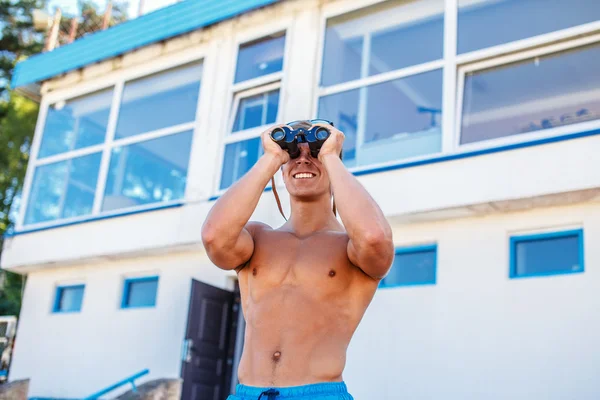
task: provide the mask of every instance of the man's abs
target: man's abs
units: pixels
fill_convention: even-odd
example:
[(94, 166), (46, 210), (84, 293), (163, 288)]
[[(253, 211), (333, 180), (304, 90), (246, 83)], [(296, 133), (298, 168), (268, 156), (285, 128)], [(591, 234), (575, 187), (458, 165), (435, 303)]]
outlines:
[(238, 375), (241, 383), (253, 386), (293, 386), (321, 382), (329, 382), (340, 381), (345, 362), (346, 351), (354, 326), (348, 315), (343, 312), (337, 312), (332, 305), (318, 304), (312, 299), (302, 294), (301, 289), (284, 286), (272, 292), (258, 303), (247, 303), (244, 350), (238, 371)]

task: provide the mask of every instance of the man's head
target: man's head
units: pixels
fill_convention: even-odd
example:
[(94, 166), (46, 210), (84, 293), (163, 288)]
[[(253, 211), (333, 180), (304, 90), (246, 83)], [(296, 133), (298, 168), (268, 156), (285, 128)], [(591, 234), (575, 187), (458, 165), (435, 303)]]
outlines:
[[(329, 177), (326, 170), (318, 159), (312, 157), (307, 143), (299, 143), (300, 156), (290, 160), (282, 166), (282, 173), (284, 182), (287, 190), (291, 197), (301, 200), (310, 201), (325, 196), (331, 197), (331, 191)], [(312, 126), (310, 121), (303, 120), (288, 124), (293, 129), (303, 128), (309, 130)]]

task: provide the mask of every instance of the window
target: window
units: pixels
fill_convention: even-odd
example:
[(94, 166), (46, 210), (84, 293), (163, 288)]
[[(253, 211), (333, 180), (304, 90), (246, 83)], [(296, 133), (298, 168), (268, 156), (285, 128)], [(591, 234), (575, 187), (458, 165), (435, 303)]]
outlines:
[(85, 285), (73, 285), (71, 286), (61, 286), (57, 287), (56, 292), (53, 310), (53, 312), (57, 313), (64, 312), (78, 312), (81, 310), (84, 291)]
[(158, 277), (153, 277), (133, 278), (125, 280), (121, 308), (155, 307), (156, 302), (157, 291), (158, 285)]
[(600, 20), (600, 3), (596, 0), (482, 0), (459, 0), (458, 25), (458, 54), (464, 53), (527, 38)]
[(600, 120), (600, 74), (598, 74), (598, 60), (600, 60), (600, 44), (595, 44), (543, 55), (489, 68), (465, 72), (460, 144), (465, 144), (547, 130), (593, 120)]
[(43, 158), (104, 143), (113, 95), (112, 88), (95, 93), (70, 100), (66, 102), (59, 102), (49, 107), (47, 113), (44, 128), (44, 132), (38, 153), (38, 158)]
[(285, 44), (285, 35), (280, 32), (269, 37), (243, 44), (239, 46), (233, 89), (234, 97), (228, 132), (225, 142), (224, 155), (219, 188), (225, 190), (244, 175), (254, 164), (262, 154), (262, 146), (260, 142), (260, 133), (269, 125), (276, 123), (278, 116)]
[[(113, 88), (51, 105), (48, 110), (38, 156), (32, 163), (34, 170), (30, 186), (24, 220), (25, 226), (67, 219), (75, 219), (108, 211), (166, 203), (183, 199), (185, 190), (188, 165), (202, 72), (202, 63), (197, 62), (138, 79), (118, 84), (123, 86), (121, 98), (115, 98)], [(116, 123), (108, 123), (113, 108), (119, 109)]]
[(437, 245), (428, 245), (426, 246), (399, 248), (395, 250), (396, 252), (392, 267), (387, 275), (381, 282), (381, 287), (388, 287), (436, 284)]
[(347, 167), (358, 167), (441, 152), (442, 85), (444, 13), (444, 0), (421, 0), (417, 1), (391, 0), (373, 6), (329, 19), (326, 28), (321, 75), (321, 81), (318, 117), (332, 120), (346, 135), (343, 158)]
[(101, 158), (101, 152), (91, 154), (40, 166), (36, 168), (33, 180), (25, 222), (27, 224), (43, 222), (66, 218), (75, 217), (90, 214), (92, 210)]
[(580, 273), (584, 271), (583, 230), (576, 230), (530, 235), (514, 236), (510, 238), (510, 277), (515, 278), (535, 276), (575, 273)]

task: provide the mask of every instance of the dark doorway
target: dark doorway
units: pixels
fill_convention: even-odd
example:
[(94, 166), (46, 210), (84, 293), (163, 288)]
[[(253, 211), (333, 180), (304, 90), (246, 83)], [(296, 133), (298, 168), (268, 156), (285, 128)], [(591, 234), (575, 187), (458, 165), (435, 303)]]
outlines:
[(238, 318), (240, 298), (238, 288), (233, 292), (214, 287), (192, 279), (192, 287), (190, 300), (182, 369), (183, 386), (182, 391), (182, 400), (225, 400), (230, 393), (234, 366), (234, 358), (238, 328)]

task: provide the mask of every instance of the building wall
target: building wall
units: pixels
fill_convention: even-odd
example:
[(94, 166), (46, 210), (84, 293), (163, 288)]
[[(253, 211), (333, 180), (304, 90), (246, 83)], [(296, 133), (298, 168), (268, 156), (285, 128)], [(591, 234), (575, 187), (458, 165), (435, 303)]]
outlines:
[[(597, 293), (600, 286), (600, 250), (596, 244), (600, 241), (600, 203), (591, 203), (586, 205), (563, 207), (415, 225), (395, 225), (394, 237), (397, 244), (407, 245), (438, 242), (437, 285), (379, 289), (350, 346), (344, 377), (356, 399), (499, 399), (592, 400), (600, 397), (600, 383), (596, 377), (600, 366), (600, 325), (597, 317), (600, 303)], [(509, 280), (509, 236), (541, 230), (561, 230), (573, 228), (584, 228), (585, 273)]]
[[(223, 288), (231, 289), (233, 284), (225, 272), (208, 264), (205, 258), (193, 252), (165, 256), (143, 257), (122, 261), (116, 260), (29, 273), (20, 318), (14, 360), (11, 366), (10, 380), (31, 378), (29, 396), (69, 398), (84, 397), (147, 368), (151, 371), (142, 380), (180, 377), (181, 354), (187, 319), (188, 305), (192, 278)], [(159, 280), (155, 307), (120, 309), (125, 278), (158, 274)], [(81, 311), (73, 313), (51, 313), (57, 286), (84, 282), (85, 288)]]
[[(600, 367), (600, 349), (597, 345), (600, 329), (596, 316), (600, 305), (596, 290), (600, 284), (600, 250), (593, 244), (600, 240), (600, 203), (591, 203), (428, 223), (394, 224), (394, 239), (397, 246), (438, 243), (437, 283), (433, 285), (379, 289), (350, 345), (344, 378), (355, 398), (468, 399), (596, 399), (600, 394), (600, 385), (594, 375)], [(191, 278), (224, 288), (231, 288), (233, 274), (227, 274), (212, 266), (202, 253), (191, 252), (102, 262), (90, 265), (39, 271), (29, 275), (21, 317), (15, 357), (10, 379), (31, 377), (31, 396), (84, 396), (145, 368), (151, 369), (147, 379), (179, 376), (181, 349), (186, 322)], [(508, 241), (512, 234), (584, 228), (585, 273), (520, 279), (508, 279)], [(156, 307), (145, 309), (119, 309), (124, 278), (140, 275), (160, 275)], [(53, 314), (51, 310), (57, 284), (86, 283), (81, 313)]]

